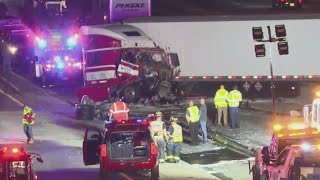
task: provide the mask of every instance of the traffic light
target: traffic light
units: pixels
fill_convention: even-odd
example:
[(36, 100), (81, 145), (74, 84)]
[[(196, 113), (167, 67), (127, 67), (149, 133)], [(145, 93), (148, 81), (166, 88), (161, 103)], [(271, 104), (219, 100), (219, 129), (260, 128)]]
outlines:
[(286, 32), (285, 25), (276, 25), (275, 28), (276, 36), (279, 37), (286, 37)]
[(255, 45), (255, 51), (256, 57), (265, 57), (266, 53), (265, 45), (263, 44), (257, 44), (259, 45)]
[(280, 42), (279, 41), (278, 46), (279, 55), (285, 55), (289, 54), (288, 43), (289, 42)]
[(253, 39), (258, 41), (263, 39), (263, 34), (262, 27), (253, 27), (252, 30)]

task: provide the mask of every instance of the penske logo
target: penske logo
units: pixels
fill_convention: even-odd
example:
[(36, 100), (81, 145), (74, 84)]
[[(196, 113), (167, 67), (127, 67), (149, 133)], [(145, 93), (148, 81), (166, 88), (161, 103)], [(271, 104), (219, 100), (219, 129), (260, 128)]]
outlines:
[(143, 8), (145, 5), (145, 3), (120, 3), (116, 4), (115, 8), (130, 9), (134, 9)]

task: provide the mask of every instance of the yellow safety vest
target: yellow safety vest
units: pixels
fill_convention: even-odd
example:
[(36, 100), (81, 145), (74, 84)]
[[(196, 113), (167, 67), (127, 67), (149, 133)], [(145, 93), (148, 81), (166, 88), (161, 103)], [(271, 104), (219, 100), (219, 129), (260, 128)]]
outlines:
[(216, 93), (214, 98), (214, 102), (217, 107), (228, 107), (227, 100), (226, 102), (228, 95), (228, 91), (224, 89), (219, 89)]
[(199, 110), (197, 106), (192, 106), (188, 108), (187, 109), (188, 113), (189, 111), (189, 118), (190, 122), (198, 122), (199, 120)]
[[(24, 116), (30, 113), (32, 113), (32, 108), (28, 108), (30, 109), (24, 109), (23, 112), (23, 116)], [(23, 117), (22, 122), (24, 124), (32, 124), (36, 123), (33, 121), (30, 123), (29, 123), (27, 119), (23, 119), (25, 118)]]
[(164, 138), (164, 130), (163, 128), (164, 122), (160, 121), (152, 121), (150, 124), (151, 132), (153, 135), (152, 139), (153, 138), (155, 140), (159, 139)]
[(174, 124), (173, 126), (172, 124), (173, 130), (173, 134), (171, 135), (172, 139), (172, 141), (176, 143), (181, 142), (183, 141), (183, 137), (182, 128), (180, 125), (176, 124)]
[(228, 95), (228, 103), (230, 107), (237, 107), (241, 104), (238, 102), (242, 101), (242, 96), (241, 92), (238, 91), (238, 90), (235, 90), (231, 91)]

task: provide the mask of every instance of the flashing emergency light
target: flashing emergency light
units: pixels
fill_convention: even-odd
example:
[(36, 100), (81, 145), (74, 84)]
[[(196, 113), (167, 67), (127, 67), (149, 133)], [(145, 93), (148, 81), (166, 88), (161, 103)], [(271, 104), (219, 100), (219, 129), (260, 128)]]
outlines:
[(273, 127), (273, 130), (275, 131), (279, 131), (284, 128), (283, 127), (283, 126), (279, 124), (275, 124)]
[(69, 59), (69, 56), (65, 56), (64, 59), (66, 61), (70, 60)]
[(77, 44), (78, 35), (77, 34), (67, 39), (67, 46), (71, 48), (75, 47)]
[(57, 68), (59, 69), (63, 69), (64, 67), (64, 63), (60, 61), (58, 61), (57, 64)]
[(15, 53), (16, 55), (16, 53), (18, 49), (18, 48), (13, 46), (9, 46), (9, 48), (8, 49), (10, 53), (14, 55)]
[(320, 91), (318, 91), (315, 93), (316, 97), (320, 98)]
[(308, 126), (306, 124), (300, 123), (291, 123), (293, 124), (289, 124), (288, 127), (289, 129), (296, 130), (302, 130), (307, 128)]
[(12, 153), (18, 153), (19, 151), (19, 149), (17, 148), (12, 148)]
[(135, 121), (138, 123), (141, 123), (142, 121), (143, 120), (139, 119)]
[(42, 39), (38, 37), (35, 38), (35, 39), (39, 47), (39, 48), (44, 49), (47, 47), (47, 44), (46, 40)]
[(59, 56), (55, 56), (54, 59), (56, 62), (61, 61), (61, 57)]
[(311, 146), (308, 144), (305, 143), (301, 145), (301, 147), (303, 150), (307, 150), (306, 151), (311, 149)]

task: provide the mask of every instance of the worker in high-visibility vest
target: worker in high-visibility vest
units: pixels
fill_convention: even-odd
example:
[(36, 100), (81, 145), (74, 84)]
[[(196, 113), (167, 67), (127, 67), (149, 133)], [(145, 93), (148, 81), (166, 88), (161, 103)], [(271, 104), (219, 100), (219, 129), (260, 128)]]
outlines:
[(109, 119), (114, 119), (112, 120), (118, 121), (127, 120), (129, 118), (128, 116), (130, 109), (129, 111), (128, 105), (124, 102), (118, 97), (117, 97), (115, 102), (111, 104), (109, 112)]
[(193, 101), (191, 99), (189, 102), (189, 107), (187, 108), (186, 115), (186, 119), (189, 124), (190, 129), (191, 143), (192, 146), (195, 146), (199, 144), (198, 138), (199, 128), (200, 125), (199, 120), (200, 116), (199, 109), (197, 106), (195, 106)]
[(150, 128), (151, 136), (155, 142), (157, 146), (158, 150), (158, 158), (160, 163), (164, 163), (165, 161), (165, 150), (166, 142), (165, 142), (168, 137), (165, 124), (162, 120), (162, 116), (163, 117), (161, 112), (156, 112), (155, 117), (156, 115), (156, 120), (152, 121), (150, 124)]
[(240, 128), (239, 108), (240, 103), (242, 100), (242, 95), (240, 91), (238, 91), (238, 87), (236, 86), (234, 86), (233, 90), (228, 94), (228, 98), (227, 99), (229, 107), (231, 119), (231, 128)]
[(24, 133), (26, 134), (27, 138), (27, 143), (32, 143), (34, 142), (33, 135), (33, 126), (35, 122), (35, 113), (33, 113), (33, 109), (26, 105), (24, 105), (23, 113), (23, 117), (22, 121)]
[(180, 159), (181, 143), (183, 142), (183, 138), (182, 127), (176, 122), (178, 122), (178, 118), (174, 117), (170, 117), (171, 125), (168, 130), (169, 141), (167, 144), (167, 161), (175, 163), (178, 163)]
[[(225, 90), (224, 85), (221, 85), (219, 90), (216, 93), (214, 98), (214, 102), (217, 109), (218, 114), (218, 118), (217, 122), (219, 126), (220, 125), (227, 126), (228, 124), (228, 104), (227, 102), (228, 92), (229, 91)], [(222, 117), (223, 114), (223, 125), (221, 119)]]

